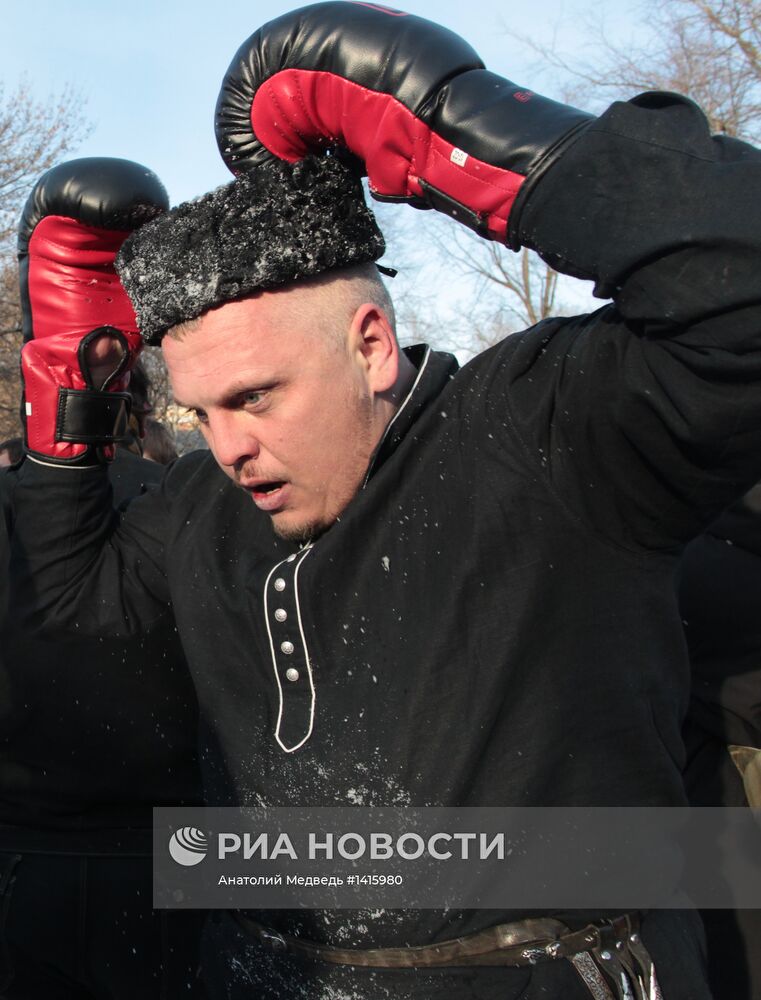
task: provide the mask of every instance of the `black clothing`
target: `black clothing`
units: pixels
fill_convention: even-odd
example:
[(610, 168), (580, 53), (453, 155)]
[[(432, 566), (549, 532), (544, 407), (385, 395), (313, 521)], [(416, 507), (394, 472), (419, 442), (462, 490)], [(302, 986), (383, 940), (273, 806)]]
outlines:
[[(698, 538), (687, 547), (679, 568), (679, 606), (685, 629), (693, 677), (688, 723), (694, 731), (689, 741), (692, 752), (686, 773), (689, 778), (695, 755), (701, 754), (700, 733), (725, 748), (728, 744), (761, 747), (761, 616), (758, 611), (761, 592), (761, 485), (757, 485), (724, 513)], [(728, 768), (715, 767), (715, 778), (720, 784), (706, 784), (704, 778), (687, 782), (695, 805), (741, 805), (746, 803), (739, 773), (724, 750)]]
[[(152, 911), (152, 806), (201, 803), (200, 773), (197, 756), (197, 702), (173, 620), (169, 614), (137, 638), (32, 637), (12, 612), (0, 631), (0, 853), (0, 868), (6, 867), (9, 878), (0, 880), (0, 994), (9, 1000), (144, 1000), (200, 996), (197, 968), (202, 914)], [(117, 504), (139, 494), (147, 483), (159, 483), (164, 469), (120, 449), (108, 471)], [(0, 474), (2, 494), (11, 479)]]
[[(0, 849), (10, 851), (49, 850), (150, 853), (145, 834), (152, 829), (152, 806), (201, 803), (200, 775), (197, 754), (197, 702), (173, 619), (168, 614), (148, 632), (128, 640), (106, 636), (93, 640), (56, 635), (50, 639), (32, 637), (13, 615), (0, 630), (0, 690)], [(148, 483), (159, 483), (164, 468), (119, 449), (109, 472), (117, 505), (139, 494)]]
[[(28, 464), (16, 477), (17, 551), (29, 571), (19, 613), (41, 607), (52, 620), (90, 632), (136, 632), (172, 604), (202, 707), (203, 761), (207, 800), (215, 804), (320, 805), (615, 805), (683, 805), (681, 725), (690, 681), (672, 579), (680, 547), (761, 472), (761, 325), (757, 264), (761, 231), (761, 159), (755, 150), (731, 140), (709, 138), (703, 116), (687, 101), (663, 95), (612, 107), (549, 171), (523, 209), (524, 238), (570, 271), (595, 277), (616, 302), (589, 316), (548, 321), (487, 351), (458, 372), (448, 356), (417, 351), (418, 378), (377, 450), (365, 484), (333, 526), (299, 553), (273, 535), (269, 520), (204, 454), (179, 460), (156, 491), (137, 501), (120, 519), (110, 513), (106, 477), (97, 469), (65, 472)], [(419, 911), (352, 917), (321, 912), (269, 913), (262, 922), (347, 948), (427, 943), (526, 915), (505, 909), (496, 913)], [(698, 961), (665, 998), (707, 996)], [(60, 559), (62, 537), (73, 540)]]
[(0, 894), (0, 995), (6, 1000), (199, 1000), (204, 995), (197, 974), (199, 937), (204, 914), (199, 911), (152, 911), (152, 866), (142, 858), (30, 854), (22, 856), (0, 853), (0, 874), (12, 867), (12, 879)]
[[(170, 595), (202, 708), (202, 757), (207, 801), (225, 805), (422, 804), (684, 804), (679, 727), (686, 699), (687, 673), (673, 591), (673, 556), (628, 550), (570, 512), (542, 475), (540, 455), (525, 452), (507, 418), (505, 381), (533, 355), (551, 367), (550, 350), (566, 351), (581, 319), (511, 338), (456, 374), (450, 357), (426, 352), (417, 386), (391, 429), (371, 480), (330, 530), (301, 552), (274, 536), (268, 519), (218, 468), (209, 452), (188, 456), (169, 470), (160, 490), (132, 504), (77, 595), (74, 620), (79, 628), (137, 629), (164, 612)], [(92, 515), (107, 508), (108, 485), (100, 470), (70, 471), (65, 480), (29, 462), (16, 487), (24, 511), (43, 480), (53, 521), (77, 495), (77, 524), (63, 522), (95, 544), (110, 527)], [(352, 755), (342, 752), (342, 732), (351, 731)], [(301, 671), (295, 684), (284, 677), (291, 666)], [(53, 587), (52, 566), (38, 585)], [(297, 647), (289, 656), (279, 650), (285, 640)], [(591, 318), (603, 340), (604, 318)], [(573, 452), (580, 467), (586, 453), (578, 446)], [(273, 614), (280, 607), (289, 615), (283, 624)]]
[[(679, 570), (679, 600), (692, 667), (692, 691), (684, 732), (687, 755), (685, 782), (691, 804), (702, 806), (747, 806), (742, 779), (729, 754), (728, 745), (761, 746), (761, 488), (757, 485), (686, 548)], [(705, 911), (702, 915), (706, 929), (709, 980), (716, 1000), (761, 1000), (761, 910)]]

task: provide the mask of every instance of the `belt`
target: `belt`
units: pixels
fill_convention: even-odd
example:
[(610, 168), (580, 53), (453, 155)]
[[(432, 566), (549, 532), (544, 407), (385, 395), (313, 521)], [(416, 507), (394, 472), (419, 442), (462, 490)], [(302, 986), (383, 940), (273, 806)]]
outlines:
[(250, 919), (239, 911), (232, 911), (232, 915), (243, 930), (271, 952), (336, 965), (381, 969), (419, 969), (455, 967), (510, 967), (531, 966), (560, 959), (569, 960), (596, 1000), (662, 1000), (652, 961), (641, 940), (638, 914), (626, 914), (613, 919), (595, 922), (577, 931), (570, 930), (567, 925), (553, 918), (534, 918), (498, 925), (476, 933), (430, 945), (369, 949), (345, 949), (321, 944), (278, 932)]

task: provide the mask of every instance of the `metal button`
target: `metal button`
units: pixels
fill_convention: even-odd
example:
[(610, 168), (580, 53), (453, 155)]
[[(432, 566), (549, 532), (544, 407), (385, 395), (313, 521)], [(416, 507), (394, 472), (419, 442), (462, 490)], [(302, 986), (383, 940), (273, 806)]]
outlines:
[(277, 608), (274, 613), (275, 619), (279, 622), (285, 622), (287, 618), (287, 612), (281, 608)]
[(286, 677), (288, 681), (292, 682), (296, 682), (299, 678), (299, 671), (294, 668), (289, 668), (286, 672)]
[(281, 592), (285, 589), (286, 585), (286, 581), (282, 578), (277, 578), (274, 582), (274, 587), (276, 591)]
[(289, 655), (293, 653), (295, 648), (293, 644), (289, 641), (285, 641), (280, 645), (281, 650), (284, 654)]

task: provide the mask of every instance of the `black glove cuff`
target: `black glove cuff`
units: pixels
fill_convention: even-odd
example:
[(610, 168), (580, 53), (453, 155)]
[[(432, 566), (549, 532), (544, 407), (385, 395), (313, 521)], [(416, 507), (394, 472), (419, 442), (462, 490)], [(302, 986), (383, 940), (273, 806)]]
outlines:
[(59, 394), (55, 434), (55, 440), (92, 445), (103, 445), (114, 444), (125, 439), (128, 433), (129, 418), (131, 410), (131, 396), (127, 393), (60, 388)]

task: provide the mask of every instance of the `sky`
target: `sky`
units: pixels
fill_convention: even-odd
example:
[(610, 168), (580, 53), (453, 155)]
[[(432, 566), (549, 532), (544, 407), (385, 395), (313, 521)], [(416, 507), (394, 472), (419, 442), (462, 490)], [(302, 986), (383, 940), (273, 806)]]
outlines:
[[(67, 83), (75, 85), (84, 99), (84, 110), (95, 129), (77, 154), (121, 156), (145, 163), (161, 176), (174, 203), (200, 194), (229, 179), (213, 140), (213, 112), (222, 76), (239, 46), (263, 24), (298, 5), (287, 2), (227, 0), (130, 0), (125, 4), (69, 0), (13, 0), (4, 4), (0, 42), (0, 77), (10, 89), (25, 74), (36, 96), (43, 100)], [(534, 68), (535, 59), (506, 35), (506, 27), (547, 40), (558, 30), (570, 48), (580, 43), (574, 12), (584, 6), (574, 0), (537, 0), (531, 4), (507, 4), (490, 0), (413, 0), (404, 9), (439, 22), (460, 34), (475, 47), (489, 68), (537, 90), (535, 81), (523, 78)]]
[[(0, 41), (0, 79), (11, 91), (24, 75), (37, 99), (45, 101), (69, 84), (80, 93), (84, 112), (94, 129), (73, 156), (121, 156), (147, 165), (162, 178), (173, 204), (201, 194), (231, 179), (217, 151), (212, 118), (220, 83), (238, 47), (263, 24), (297, 6), (285, 0), (224, 0), (130, 0), (125, 4), (86, 0), (7, 0), (3, 5)], [(578, 51), (584, 44), (577, 11), (590, 8), (576, 0), (535, 0), (530, 5), (486, 0), (412, 0), (403, 9), (438, 22), (462, 35), (478, 52), (488, 67), (524, 86), (552, 96), (552, 82), (531, 52), (507, 34), (507, 28), (546, 42), (559, 37), (567, 50)], [(627, 0), (608, 0), (604, 7), (606, 19), (626, 22)]]

